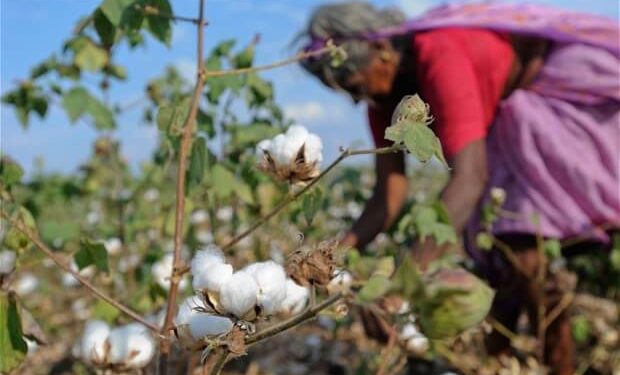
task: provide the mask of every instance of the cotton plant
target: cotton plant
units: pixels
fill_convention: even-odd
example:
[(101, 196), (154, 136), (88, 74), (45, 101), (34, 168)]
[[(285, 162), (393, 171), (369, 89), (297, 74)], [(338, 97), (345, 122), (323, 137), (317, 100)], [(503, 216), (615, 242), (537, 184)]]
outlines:
[(103, 369), (116, 369), (123, 370), (144, 368), (150, 363), (156, 351), (156, 343), (146, 327), (138, 323), (132, 323), (112, 328), (105, 322), (98, 320), (92, 320), (87, 322), (82, 335), (73, 348), (73, 355), (88, 364)]
[(258, 167), (270, 174), (280, 181), (287, 181), (291, 183), (306, 183), (317, 177), (320, 173), (320, 167), (322, 160), (322, 142), (319, 136), (310, 132), (304, 127), (300, 125), (293, 125), (286, 132), (278, 135), (271, 139), (267, 139), (263, 140), (257, 144), (256, 151), (258, 162)]

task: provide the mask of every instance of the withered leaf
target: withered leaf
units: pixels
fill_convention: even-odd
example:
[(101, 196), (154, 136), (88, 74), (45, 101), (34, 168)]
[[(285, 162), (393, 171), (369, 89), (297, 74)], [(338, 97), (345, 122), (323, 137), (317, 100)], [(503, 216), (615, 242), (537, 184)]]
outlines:
[(335, 264), (334, 257), (334, 253), (338, 245), (338, 241), (334, 240), (320, 242), (315, 248), (303, 247), (294, 252), (289, 258), (286, 266), (287, 272), (292, 279), (299, 284), (307, 287), (313, 285), (324, 286), (328, 284), (332, 276)]
[(245, 335), (244, 331), (239, 327), (235, 326), (232, 331), (228, 334), (227, 339), (227, 345), (229, 352), (235, 356), (241, 356), (246, 354)]

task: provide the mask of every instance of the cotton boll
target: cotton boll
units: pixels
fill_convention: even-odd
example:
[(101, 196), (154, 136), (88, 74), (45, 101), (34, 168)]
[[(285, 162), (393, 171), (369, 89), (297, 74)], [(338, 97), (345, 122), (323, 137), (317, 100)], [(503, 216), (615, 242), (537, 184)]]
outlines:
[(197, 225), (206, 222), (208, 219), (208, 213), (204, 210), (198, 210), (193, 212), (190, 218), (190, 223), (193, 225)]
[(321, 138), (314, 134), (308, 134), (305, 143), (305, 153), (306, 161), (311, 163), (316, 162), (318, 166), (322, 161), (322, 143)]
[(300, 313), (306, 305), (309, 297), (309, 289), (301, 286), (297, 284), (291, 279), (286, 279), (286, 297), (282, 303), (279, 311), (285, 314), (289, 314), (291, 315)]
[(272, 261), (266, 261), (252, 264), (245, 269), (247, 273), (251, 274), (259, 288), (257, 299), (258, 304), (260, 305), (264, 314), (270, 315), (278, 311), (282, 303), (286, 297), (286, 273), (282, 266)]
[(332, 295), (338, 293), (347, 293), (350, 289), (353, 279), (352, 275), (348, 271), (344, 270), (345, 271), (336, 271), (334, 276), (327, 285), (328, 294)]
[[(174, 260), (174, 254), (168, 253), (163, 256), (159, 261), (154, 263), (151, 268), (152, 274), (156, 282), (165, 290), (169, 290), (170, 286), (170, 278), (172, 273), (172, 269)], [(184, 290), (188, 281), (184, 277), (179, 283), (179, 290)]]
[(108, 239), (104, 241), (104, 246), (106, 249), (109, 255), (116, 255), (120, 253), (122, 249), (122, 243), (120, 239), (115, 237)]
[(257, 296), (259, 292), (259, 289), (257, 284), (252, 276), (246, 272), (242, 271), (239, 271), (234, 273), (230, 279), (220, 288), (220, 303), (222, 308), (240, 318), (244, 316), (248, 312), (253, 309), (257, 302)]
[(218, 247), (214, 245), (210, 245), (205, 248), (196, 252), (191, 262), (191, 270), (194, 275), (201, 272), (204, 268), (211, 264), (216, 263), (225, 263), (225, 258), (222, 250)]
[(234, 213), (234, 211), (232, 207), (227, 206), (221, 208), (217, 210), (216, 214), (216, 218), (221, 221), (226, 222), (230, 221), (233, 217)]
[(188, 326), (191, 337), (195, 340), (199, 340), (204, 337), (221, 335), (229, 332), (233, 326), (233, 322), (228, 318), (197, 311), (196, 307), (201, 306), (202, 302), (197, 296), (193, 296), (186, 299), (180, 307), (174, 323), (178, 326)]
[(86, 324), (81, 341), (80, 357), (87, 363), (103, 363), (107, 356), (107, 346), (106, 342), (110, 333), (110, 327), (105, 322), (98, 320), (92, 320)]
[(214, 242), (214, 238), (212, 233), (208, 230), (207, 230), (202, 229), (195, 232), (195, 236), (198, 241), (203, 244), (211, 244)]
[(417, 327), (414, 324), (408, 323), (404, 325), (403, 326), (401, 330), (400, 337), (400, 338), (405, 340), (421, 334)]
[(284, 134), (280, 134), (273, 138), (270, 147), (269, 152), (274, 161), (278, 165), (288, 165), (292, 156), (287, 150), (287, 146), (288, 138)]
[(198, 271), (194, 272), (193, 285), (194, 290), (203, 290), (205, 289), (214, 292), (219, 292), (222, 285), (228, 281), (232, 276), (233, 272), (233, 268), (231, 265), (223, 263), (211, 263)]
[[(81, 270), (79, 270), (75, 262), (71, 262), (71, 269), (76, 272), (80, 271), (79, 272), (80, 276), (85, 278), (89, 278), (93, 277), (96, 271), (95, 267), (91, 265)], [(74, 287), (79, 285), (80, 283), (71, 273), (65, 272), (62, 276), (62, 285), (66, 287)]]
[(259, 142), (256, 147), (256, 157), (259, 162), (263, 161), (265, 156), (265, 152), (270, 152), (272, 145), (272, 141), (268, 139), (266, 139)]
[(411, 338), (406, 341), (406, 346), (407, 350), (408, 350), (415, 353), (423, 353), (427, 351), (429, 347), (429, 339), (423, 336), (416, 336)]
[(16, 258), (16, 253), (12, 251), (8, 250), (0, 250), (0, 275), (8, 274), (14, 270)]
[(30, 273), (24, 273), (19, 276), (14, 286), (15, 292), (20, 296), (25, 296), (35, 291), (39, 285), (39, 281), (37, 277)]
[(147, 330), (143, 325), (136, 323), (118, 327), (111, 330), (109, 336), (110, 351), (109, 356), (109, 362), (113, 364), (122, 364), (129, 368), (141, 368), (147, 365), (151, 360), (155, 352), (155, 342)]

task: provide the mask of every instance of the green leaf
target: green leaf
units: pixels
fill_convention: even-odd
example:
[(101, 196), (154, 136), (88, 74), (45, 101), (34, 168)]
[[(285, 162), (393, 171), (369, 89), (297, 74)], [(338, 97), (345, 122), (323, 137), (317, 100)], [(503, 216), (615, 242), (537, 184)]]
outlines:
[[(10, 226), (4, 237), (4, 246), (17, 252), (20, 252), (26, 249), (30, 246), (31, 242), (25, 234), (14, 226)], [(11, 216), (13, 221), (19, 222), (32, 232), (36, 231), (36, 224), (31, 212), (21, 206), (14, 211), (14, 212)]]
[(156, 119), (157, 124), (159, 129), (170, 136), (180, 136), (182, 132), (182, 126), (188, 115), (191, 104), (191, 99), (187, 97), (175, 103), (162, 105), (159, 109)]
[(234, 46), (236, 42), (234, 39), (228, 39), (221, 42), (214, 47), (211, 53), (212, 56), (217, 56), (219, 57), (228, 55)]
[(85, 70), (94, 72), (99, 70), (107, 64), (108, 60), (108, 56), (107, 52), (103, 49), (97, 46), (90, 40), (86, 40), (82, 45), (77, 51), (75, 57), (75, 64), (80, 68)]
[(191, 150), (189, 167), (187, 171), (187, 180), (186, 191), (189, 192), (201, 183), (205, 174), (207, 159), (206, 142), (204, 138), (198, 137), (194, 142)]
[(211, 170), (210, 180), (212, 184), (212, 189), (214, 194), (219, 198), (225, 198), (230, 196), (234, 192), (236, 181), (234, 174), (220, 164), (215, 164)]
[(436, 153), (436, 137), (430, 128), (425, 125), (413, 124), (407, 127), (403, 135), (403, 142), (409, 152), (418, 160), (422, 162), (427, 162)]
[(99, 8), (109, 21), (112, 25), (116, 26), (120, 25), (123, 18), (123, 14), (126, 8), (131, 5), (135, 1), (131, 0), (104, 0)]
[(423, 285), (421, 275), (413, 262), (412, 257), (406, 255), (392, 278), (392, 284), (391, 289), (400, 293), (406, 300), (415, 301), (418, 294), (422, 292)]
[(196, 118), (198, 130), (206, 133), (209, 138), (213, 138), (216, 134), (213, 115), (210, 113), (205, 112), (199, 109), (197, 116), (197, 120)]
[(27, 344), (23, 338), (22, 325), (15, 295), (11, 293), (0, 292), (0, 373), (7, 373), (17, 367), (22, 362), (26, 355), (27, 351)]
[(97, 269), (103, 272), (109, 272), (108, 263), (107, 252), (103, 243), (98, 242), (94, 242), (87, 240), (83, 240), (81, 243), (81, 248), (74, 255), (74, 259), (77, 266), (81, 270), (91, 265), (95, 265)]
[(253, 146), (262, 139), (270, 138), (278, 134), (280, 130), (272, 125), (265, 123), (257, 123), (247, 126), (229, 127), (234, 133), (234, 138), (236, 143), (241, 149), (249, 146)]
[(303, 214), (308, 226), (310, 226), (316, 214), (320, 210), (323, 200), (322, 193), (320, 189), (315, 189), (311, 192), (307, 193), (303, 196), (302, 205)]
[(248, 74), (246, 79), (246, 83), (250, 90), (251, 95), (248, 101), (250, 106), (252, 107), (263, 104), (267, 101), (273, 99), (273, 88), (271, 84), (267, 82), (262, 79), (255, 73)]
[(254, 202), (254, 197), (252, 191), (252, 190), (248, 184), (237, 181), (234, 185), (234, 189), (237, 196), (243, 201), (247, 204), (253, 204)]
[(16, 163), (3, 157), (0, 161), (0, 176), (2, 179), (2, 184), (7, 187), (15, 184), (20, 182), (22, 178), (24, 173), (22, 168)]
[(389, 278), (383, 275), (373, 275), (369, 279), (358, 293), (357, 296), (358, 301), (363, 302), (371, 302), (383, 296), (390, 290), (391, 284)]
[[(146, 15), (147, 24), (147, 28), (152, 35), (157, 39), (168, 46), (170, 45), (172, 35), (171, 18), (169, 17), (158, 15)], [(161, 14), (168, 15), (173, 15), (173, 11), (168, 0), (148, 0), (144, 2), (150, 6), (156, 8)]]
[(572, 334), (574, 338), (577, 343), (585, 343), (589, 338), (591, 334), (591, 329), (590, 324), (587, 318), (582, 315), (578, 315), (572, 319)]
[(92, 117), (94, 121), (96, 129), (114, 129), (116, 126), (113, 112), (106, 106), (101, 102), (93, 97), (91, 97), (88, 104), (87, 109), (88, 112)]
[(87, 90), (81, 87), (75, 87), (63, 95), (62, 105), (70, 120), (73, 123), (79, 119), (86, 111), (87, 106), (90, 99), (90, 95)]
[(95, 29), (97, 33), (102, 44), (106, 46), (112, 46), (116, 39), (117, 33), (117, 29), (101, 11), (97, 10), (94, 14), (93, 20)]
[(613, 236), (612, 248), (610, 254), (610, 262), (613, 269), (617, 271), (620, 271), (620, 234), (616, 233)]
[(544, 250), (546, 255), (551, 258), (556, 258), (561, 256), (561, 252), (562, 248), (560, 241), (556, 239), (549, 239), (544, 242)]

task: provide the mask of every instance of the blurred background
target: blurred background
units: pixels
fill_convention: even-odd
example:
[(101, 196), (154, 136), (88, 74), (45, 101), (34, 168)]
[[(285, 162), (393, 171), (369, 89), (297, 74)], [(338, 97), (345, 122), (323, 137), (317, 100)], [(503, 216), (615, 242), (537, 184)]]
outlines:
[[(59, 0), (51, 1), (31, 0), (27, 1), (8, 0), (0, 2), (1, 46), (1, 89), (2, 94), (14, 87), (19, 80), (27, 77), (32, 66), (56, 52), (75, 27), (78, 18), (88, 13), (99, 4), (99, 0)], [(260, 34), (260, 42), (256, 49), (255, 65), (259, 65), (285, 58), (295, 53), (296, 49), (291, 45), (298, 31), (303, 28), (313, 8), (328, 1), (318, 0), (208, 0), (207, 17), (210, 22), (206, 32), (206, 52), (223, 39), (236, 39), (239, 45), (248, 44), (255, 34)], [(330, 160), (336, 155), (340, 146), (368, 145), (372, 142), (366, 125), (364, 105), (355, 106), (348, 97), (326, 89), (294, 64), (280, 69), (265, 72), (263, 76), (274, 83), (275, 101), (283, 108), (286, 115), (320, 135), (324, 141), (325, 159)], [(1, 112), (0, 150), (16, 159), (28, 173), (32, 171), (36, 162), (46, 172), (73, 172), (88, 156), (97, 133), (92, 127), (71, 125), (61, 107), (52, 105), (48, 114), (43, 121), (33, 115), (29, 129), (20, 128), (14, 111), (3, 104)], [(182, 23), (175, 24), (170, 49), (153, 40), (147, 40), (146, 46), (130, 52), (127, 44), (120, 45), (115, 55), (115, 60), (126, 67), (128, 80), (111, 86), (109, 93), (111, 103), (140, 104), (148, 80), (159, 75), (167, 65), (173, 65), (190, 81), (194, 76), (195, 35), (191, 24)], [(141, 162), (148, 160), (157, 143), (157, 128), (144, 123), (140, 105), (134, 105), (135, 110), (125, 111), (118, 117), (118, 128), (110, 134), (123, 140), (121, 151), (135, 173)], [(614, 18), (619, 18), (618, 2), (614, 0), (536, 0), (535, 2), (599, 14)], [(377, 0), (371, 2), (379, 6), (398, 6), (412, 17), (445, 2), (441, 0)], [(190, 1), (173, 1), (174, 14), (192, 16), (195, 12), (195, 3)], [(85, 80), (88, 89), (95, 89), (100, 82)]]

